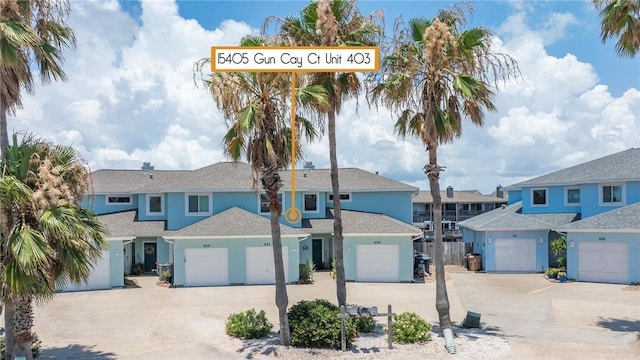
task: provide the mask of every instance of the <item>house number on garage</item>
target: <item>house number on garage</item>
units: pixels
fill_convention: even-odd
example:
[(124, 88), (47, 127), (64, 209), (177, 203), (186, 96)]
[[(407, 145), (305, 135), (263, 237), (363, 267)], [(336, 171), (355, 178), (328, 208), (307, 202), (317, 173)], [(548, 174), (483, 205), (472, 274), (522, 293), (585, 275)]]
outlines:
[(381, 241), (373, 241), (373, 244), (377, 245), (381, 244)]
[(271, 246), (271, 243), (270, 242), (266, 242), (262, 245), (267, 246)]
[(205, 248), (209, 248), (210, 246), (210, 244), (204, 244), (203, 247)]

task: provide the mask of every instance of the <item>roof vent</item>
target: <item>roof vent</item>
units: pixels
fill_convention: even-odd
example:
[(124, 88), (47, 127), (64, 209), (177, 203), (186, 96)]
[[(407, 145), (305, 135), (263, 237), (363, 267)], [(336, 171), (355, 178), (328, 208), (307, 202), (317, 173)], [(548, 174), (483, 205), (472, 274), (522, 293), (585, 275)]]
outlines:
[(506, 209), (506, 205), (504, 204), (502, 204), (501, 207), (502, 209)]
[(149, 179), (153, 179), (153, 175), (151, 172), (149, 175)]
[(306, 178), (307, 177), (307, 173), (303, 173), (303, 177)]
[(454, 195), (453, 188), (452, 186), (448, 186), (446, 190), (446, 194), (447, 198), (453, 198)]
[(498, 185), (496, 189), (496, 197), (500, 198), (504, 198), (504, 193), (502, 185)]

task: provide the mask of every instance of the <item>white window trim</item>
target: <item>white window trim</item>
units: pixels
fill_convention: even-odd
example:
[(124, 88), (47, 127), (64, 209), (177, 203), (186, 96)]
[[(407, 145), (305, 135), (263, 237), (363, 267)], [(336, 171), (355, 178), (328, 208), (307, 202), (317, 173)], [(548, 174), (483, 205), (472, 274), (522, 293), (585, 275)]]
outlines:
[[(133, 196), (132, 195), (122, 194), (112, 194), (110, 195), (106, 195), (105, 200), (106, 205), (112, 206), (115, 205), (131, 205), (133, 200)], [(124, 203), (118, 202), (109, 202), (109, 198), (111, 197), (127, 197), (129, 198), (129, 202)]]
[[(257, 213), (260, 215), (270, 215), (270, 211), (264, 212), (261, 211), (261, 196), (267, 194), (264, 192), (262, 192), (257, 195)], [(283, 213), (284, 213), (285, 205), (285, 192), (279, 192), (278, 195), (280, 195), (282, 200), (281, 199), (281, 204), (283, 209)]]
[[(598, 186), (598, 200), (600, 206), (622, 206), (626, 205), (626, 188), (625, 183), (599, 183)], [(621, 186), (621, 193), (622, 201), (618, 202), (603, 202), (603, 186)]]
[[(582, 197), (581, 188), (578, 186), (571, 186), (569, 187), (565, 187), (564, 190), (564, 202), (565, 206), (580, 206)], [(576, 203), (569, 203), (568, 198), (568, 191), (570, 190), (578, 190), (580, 194), (580, 201)]]
[[(212, 213), (213, 197), (211, 193), (186, 193), (185, 196), (185, 215), (188, 216), (205, 216), (212, 215)], [(209, 211), (207, 212), (189, 212), (189, 197), (192, 196), (207, 196), (209, 201)]]
[[(303, 193), (302, 194), (302, 208), (304, 213), (313, 214), (318, 213), (320, 212), (319, 193), (315, 192), (305, 192)], [(305, 207), (305, 195), (316, 195), (316, 210), (306, 210)]]
[[(349, 199), (347, 200), (340, 200), (341, 203), (351, 202), (352, 200), (352, 193), (350, 192), (341, 192), (338, 194), (343, 195), (349, 195)], [(334, 200), (330, 197), (333, 195), (330, 191), (328, 194), (327, 192), (327, 200), (328, 202), (332, 202)]]
[[(548, 207), (549, 203), (549, 193), (548, 188), (531, 188), (530, 192), (531, 200), (530, 198), (531, 207)], [(545, 203), (543, 204), (535, 204), (534, 201), (534, 191), (538, 191), (536, 190), (544, 190), (545, 192)]]
[[(146, 215), (149, 216), (163, 216), (165, 212), (164, 199), (164, 194), (158, 193), (154, 194), (146, 194)], [(161, 211), (159, 212), (151, 212), (150, 209), (150, 203), (151, 197), (160, 197), (161, 201), (160, 205), (161, 207)]]

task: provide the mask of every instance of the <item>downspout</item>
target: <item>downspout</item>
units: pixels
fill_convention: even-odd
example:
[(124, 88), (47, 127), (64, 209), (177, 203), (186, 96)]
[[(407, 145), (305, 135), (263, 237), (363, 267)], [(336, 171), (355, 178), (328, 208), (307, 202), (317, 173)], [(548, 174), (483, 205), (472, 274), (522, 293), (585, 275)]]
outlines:
[(456, 352), (456, 346), (454, 342), (454, 339), (452, 329), (447, 328), (443, 330), (443, 333), (445, 341), (445, 347), (449, 354), (455, 354)]

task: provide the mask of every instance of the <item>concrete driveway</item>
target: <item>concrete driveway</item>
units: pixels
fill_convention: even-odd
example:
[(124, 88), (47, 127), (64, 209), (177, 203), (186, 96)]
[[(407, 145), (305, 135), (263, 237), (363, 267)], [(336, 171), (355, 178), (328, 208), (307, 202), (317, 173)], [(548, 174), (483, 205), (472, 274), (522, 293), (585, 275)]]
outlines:
[[(54, 301), (37, 307), (35, 313), (35, 330), (43, 341), (45, 358), (108, 359), (172, 359), (195, 358), (236, 359), (242, 356), (225, 345), (231, 340), (224, 334), (224, 323), (229, 314), (253, 308), (265, 310), (277, 330), (277, 310), (274, 304), (274, 286), (247, 286), (169, 289), (155, 285), (158, 277), (138, 277), (140, 288), (58, 294)], [(640, 333), (640, 291), (627, 291), (628, 286), (584, 283), (551, 283), (538, 274), (488, 274), (461, 272), (452, 274), (448, 285), (452, 320), (462, 322), (467, 310), (481, 313), (484, 330), (506, 337), (512, 347), (507, 358), (524, 359), (544, 358), (581, 359), (586, 358), (639, 359), (640, 348), (631, 344)], [(348, 283), (349, 303), (377, 307), (385, 313), (387, 304), (392, 304), (394, 312), (413, 311), (435, 324), (438, 319), (435, 305), (435, 282), (418, 284), (376, 284)], [(288, 285), (289, 303), (293, 304), (303, 299), (324, 298), (335, 301), (335, 284), (326, 273), (317, 273), (314, 285)]]

